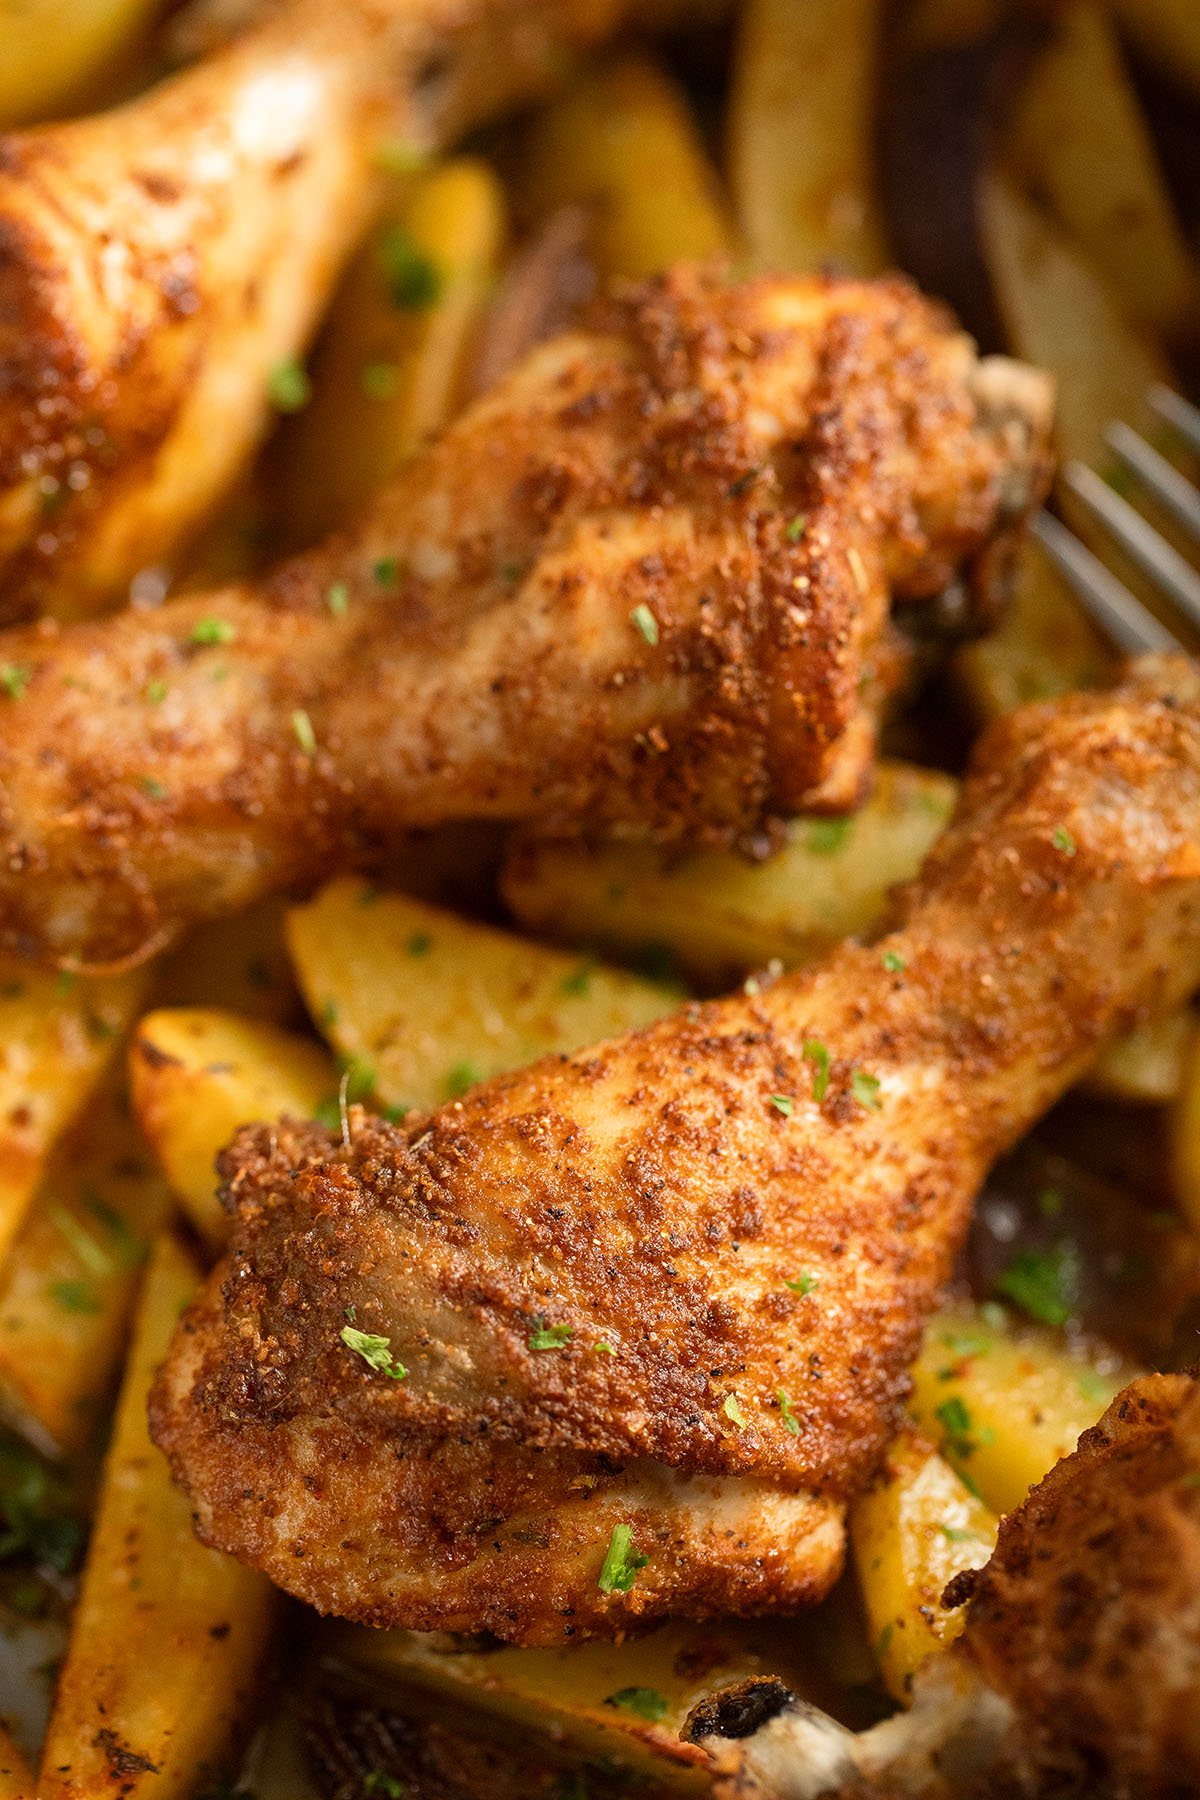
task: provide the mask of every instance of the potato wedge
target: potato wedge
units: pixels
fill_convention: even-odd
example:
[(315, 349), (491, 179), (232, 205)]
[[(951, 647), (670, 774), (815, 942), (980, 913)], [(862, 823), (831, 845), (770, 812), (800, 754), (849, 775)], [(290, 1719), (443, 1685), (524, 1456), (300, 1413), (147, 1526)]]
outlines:
[(928, 1327), (922, 1352), (913, 1369), (912, 1416), (969, 1488), (999, 1515), (1013, 1509), (1057, 1461), (1074, 1449), (1080, 1433), (1095, 1423), (1112, 1397), (1138, 1371), (1110, 1356), (1102, 1366), (1071, 1346), (1059, 1332), (1030, 1325), (1015, 1326), (1002, 1306), (982, 1309), (956, 1308), (937, 1315)]
[(0, 1409), (47, 1454), (72, 1455), (93, 1441), (115, 1381), (148, 1247), (172, 1210), (171, 1194), (137, 1130), (114, 1071), (50, 1162), (33, 1205), (0, 1274)]
[(882, 0), (749, 0), (741, 15), (729, 112), (729, 178), (738, 221), (752, 264), (763, 269), (809, 271), (827, 264), (858, 274), (876, 274), (887, 262), (886, 237), (874, 179), (875, 113), (883, 13)]
[(915, 1672), (928, 1657), (959, 1634), (966, 1615), (941, 1606), (946, 1583), (963, 1570), (982, 1566), (994, 1548), (998, 1519), (967, 1487), (948, 1464), (917, 1431), (903, 1430), (893, 1443), (876, 1483), (852, 1504), (848, 1521), (852, 1555), (882, 1673), (889, 1690), (897, 1700), (908, 1701)]
[(867, 930), (882, 917), (892, 885), (912, 877), (953, 810), (957, 785), (945, 774), (888, 761), (879, 766), (874, 793), (855, 817), (837, 820), (797, 818), (788, 823), (786, 843), (777, 856), (758, 865), (732, 854), (706, 853), (679, 858), (645, 845), (610, 843), (596, 848), (527, 838), (513, 849), (503, 871), (500, 888), (507, 903), (522, 925), (637, 961), (672, 959), (706, 985), (717, 987), (777, 959), (790, 966), (812, 960), (843, 937)]
[(0, 1254), (7, 1250), (18, 1230), (54, 1143), (79, 1113), (109, 1065), (141, 1003), (150, 978), (147, 968), (105, 978), (82, 978), (7, 960), (0, 964)]
[(1169, 76), (1186, 82), (1195, 93), (1200, 94), (1200, 15), (1193, 0), (1112, 0), (1121, 25), (1142, 51)]
[(147, 1393), (179, 1316), (200, 1279), (197, 1268), (169, 1235), (159, 1238), (149, 1263), (65, 1663), (56, 1689), (37, 1792), (44, 1800), (183, 1800), (220, 1773), (244, 1707), (257, 1682), (274, 1611), (273, 1591), (263, 1577), (199, 1543), (194, 1535), (188, 1501), (172, 1484), (166, 1462), (150, 1441), (145, 1415)]
[(1165, 1105), (1177, 1100), (1183, 1090), (1189, 1050), (1197, 1018), (1191, 1008), (1185, 1007), (1147, 1022), (1109, 1046), (1089, 1073), (1085, 1085), (1092, 1091), (1135, 1103)]
[(130, 48), (161, 11), (161, 0), (22, 0), (20, 5), (5, 7), (2, 27), (3, 53), (0, 57), (0, 125), (6, 126), (50, 117), (79, 96), (93, 79), (103, 75), (113, 59)]
[(648, 60), (631, 56), (588, 70), (570, 90), (538, 115), (530, 128), (517, 180), (525, 207), (542, 217), (567, 204), (581, 204), (592, 213), (591, 248), (600, 276), (644, 277), (677, 262), (729, 252), (734, 238), (724, 201), (684, 95), (675, 82)]
[(411, 178), (408, 188), (373, 230), (340, 286), (311, 366), (312, 396), (307, 406), (284, 424), (272, 466), (280, 511), (312, 541), (359, 506), (453, 411), (460, 398), (473, 339), (507, 232), (507, 206), (499, 179), (481, 158), (462, 157)]
[(315, 1019), (352, 1072), (354, 1087), (374, 1093), (385, 1106), (402, 1110), (433, 1107), (491, 1075), (513, 1069), (546, 1054), (567, 1052), (663, 1016), (679, 1003), (678, 991), (459, 917), (402, 894), (380, 892), (362, 880), (346, 877), (330, 882), (310, 903), (292, 909), (287, 934), (299, 979)]
[(269, 1023), (214, 1009), (180, 1008), (152, 1011), (140, 1021), (129, 1051), (129, 1074), (134, 1114), (170, 1185), (199, 1234), (214, 1248), (224, 1242), (227, 1221), (216, 1197), (215, 1156), (242, 1123), (289, 1114), (306, 1119), (337, 1090), (337, 1073), (318, 1044)]
[(1058, 15), (1052, 40), (1038, 58), (1015, 108), (1009, 140), (1010, 154), (1018, 171), (1044, 199), (1133, 315), (1170, 341), (1194, 337), (1200, 300), (1196, 267), (1172, 203), (1145, 118), (1127, 73), (1111, 14), (1096, 0), (1076, 0)]

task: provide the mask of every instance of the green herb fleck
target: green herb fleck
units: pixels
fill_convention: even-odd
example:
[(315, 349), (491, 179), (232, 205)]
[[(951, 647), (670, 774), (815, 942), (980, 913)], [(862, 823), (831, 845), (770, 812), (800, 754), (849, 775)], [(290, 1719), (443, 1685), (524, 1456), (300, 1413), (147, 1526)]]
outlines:
[(871, 1111), (880, 1111), (881, 1103), (879, 1096), (880, 1079), (864, 1071), (856, 1069), (851, 1074), (851, 1092), (860, 1105)]
[(380, 143), (375, 152), (375, 164), (382, 172), (394, 175), (417, 173), (427, 167), (429, 162), (429, 152), (418, 145), (395, 138), (387, 138)]
[(979, 1533), (969, 1529), (951, 1526), (944, 1523), (939, 1523), (938, 1529), (949, 1542), (956, 1543), (962, 1543), (972, 1541), (980, 1541)]
[(310, 757), (316, 755), (317, 745), (315, 732), (308, 712), (303, 709), (294, 709), (291, 715), (292, 727), (297, 741), (303, 753)]
[(778, 1389), (776, 1395), (780, 1408), (781, 1422), (786, 1430), (793, 1435), (799, 1435), (801, 1430), (800, 1421), (796, 1415), (791, 1401), (783, 1389)]
[(396, 557), (386, 557), (377, 560), (373, 567), (373, 578), (376, 584), (383, 587), (394, 587), (398, 585), (399, 579), (399, 563)]
[(648, 605), (640, 603), (629, 614), (630, 620), (648, 645), (652, 647), (657, 646), (660, 636), (659, 624), (656, 617)]
[(810, 822), (805, 839), (806, 847), (811, 853), (823, 856), (833, 855), (843, 847), (851, 833), (853, 821), (848, 817), (842, 818), (820, 819)]
[(602, 1339), (597, 1341), (593, 1348), (593, 1352), (616, 1356), (617, 1352), (613, 1345), (607, 1339)]
[(168, 796), (168, 790), (163, 783), (153, 776), (146, 775), (139, 778), (138, 786), (151, 799), (158, 801), (164, 801)]
[(471, 1061), (465, 1060), (454, 1065), (447, 1075), (446, 1084), (447, 1093), (452, 1098), (459, 1097), (484, 1079), (483, 1071)]
[(429, 954), (432, 948), (432, 938), (428, 932), (416, 932), (409, 937), (407, 945), (408, 955), (415, 957), (423, 957)]
[(385, 401), (394, 397), (399, 387), (400, 372), (395, 365), (383, 362), (366, 364), (362, 372), (361, 381), (363, 392), (368, 398), (379, 401)]
[(113, 1258), (95, 1239), (75, 1216), (59, 1203), (51, 1203), (46, 1209), (49, 1216), (80, 1262), (95, 1276), (104, 1276), (111, 1272), (113, 1265)]
[(657, 1690), (645, 1687), (625, 1687), (605, 1698), (604, 1705), (630, 1712), (650, 1723), (657, 1723), (665, 1717), (669, 1709), (667, 1698)]
[(1065, 1240), (1050, 1252), (1020, 1251), (995, 1283), (996, 1291), (1017, 1305), (1034, 1320), (1048, 1325), (1062, 1326), (1073, 1317), (1079, 1289), (1079, 1258), (1074, 1246)]
[(875, 1653), (878, 1659), (882, 1660), (886, 1655), (892, 1639), (894, 1628), (893, 1623), (889, 1622), (881, 1631), (875, 1645)]
[(199, 646), (225, 645), (235, 640), (236, 628), (227, 621), (217, 617), (207, 617), (197, 622), (189, 635), (189, 643)]
[(149, 704), (156, 705), (161, 704), (165, 699), (169, 691), (168, 683), (161, 679), (153, 679), (148, 682), (144, 691), (146, 700)]
[(1043, 1191), (1038, 1197), (1038, 1208), (1042, 1217), (1047, 1220), (1053, 1220), (1059, 1217), (1063, 1210), (1063, 1199), (1061, 1193), (1055, 1189), (1050, 1188)]
[(784, 1282), (788, 1289), (801, 1297), (805, 1297), (809, 1294), (819, 1285), (820, 1277), (815, 1273), (803, 1270), (797, 1279), (788, 1279)]
[(1053, 831), (1051, 840), (1054, 848), (1063, 854), (1069, 856), (1075, 856), (1077, 847), (1075, 840), (1071, 832), (1064, 826), (1060, 825)]
[(759, 466), (755, 466), (742, 474), (727, 488), (727, 497), (732, 498), (739, 498), (745, 495), (751, 488), (760, 472)]
[(802, 1058), (814, 1064), (812, 1098), (818, 1105), (823, 1101), (828, 1090), (830, 1075), (830, 1056), (827, 1048), (820, 1040), (808, 1039), (802, 1043)]
[(102, 1309), (89, 1283), (81, 1280), (65, 1280), (51, 1284), (49, 1291), (51, 1298), (66, 1311), (78, 1314), (98, 1314)]
[(335, 617), (345, 617), (349, 602), (349, 589), (347, 583), (337, 582), (331, 585), (327, 591), (326, 600), (329, 612)]
[(803, 538), (807, 529), (807, 516), (803, 514), (798, 514), (791, 519), (786, 528), (786, 535), (789, 542), (796, 543)]
[(573, 1327), (565, 1324), (546, 1325), (544, 1319), (538, 1317), (528, 1335), (528, 1347), (535, 1351), (557, 1350), (568, 1346), (573, 1335)]
[(788, 1095), (780, 1094), (772, 1094), (769, 1098), (769, 1104), (785, 1117), (791, 1117), (794, 1110), (794, 1098)]
[(379, 1793), (385, 1796), (385, 1800), (403, 1800), (407, 1790), (400, 1781), (383, 1770), (373, 1769), (363, 1777), (363, 1788), (365, 1793)]
[(268, 396), (273, 407), (281, 413), (292, 414), (303, 410), (311, 398), (312, 389), (310, 379), (302, 364), (292, 358), (276, 365), (268, 378)]
[(590, 991), (595, 965), (591, 960), (585, 960), (563, 978), (560, 990), (565, 994), (575, 996), (586, 996)]
[(1113, 1390), (1112, 1384), (1096, 1370), (1086, 1368), (1079, 1374), (1078, 1385), (1081, 1395), (1089, 1404), (1105, 1405), (1112, 1396)]
[(598, 1588), (601, 1593), (628, 1592), (633, 1587), (637, 1574), (649, 1561), (649, 1556), (638, 1552), (633, 1548), (632, 1527), (626, 1524), (614, 1525), (598, 1578)]
[(956, 1457), (966, 1459), (978, 1449), (994, 1441), (995, 1433), (990, 1427), (974, 1428), (969, 1410), (961, 1396), (955, 1395), (942, 1402), (935, 1410), (935, 1415), (945, 1432), (945, 1447)]
[(904, 973), (906, 966), (904, 958), (893, 950), (886, 950), (881, 959), (883, 968), (890, 973)]
[(721, 1411), (733, 1424), (739, 1428), (745, 1427), (746, 1419), (739, 1402), (735, 1394), (731, 1393), (726, 1396)]
[(442, 293), (444, 284), (440, 271), (430, 257), (415, 244), (409, 233), (400, 226), (392, 225), (381, 236), (378, 248), (379, 262), (393, 304), (406, 310), (426, 310), (435, 303)]
[(0, 687), (7, 696), (14, 699), (21, 698), (31, 679), (33, 671), (27, 664), (3, 663), (0, 667)]
[(341, 1341), (373, 1370), (384, 1374), (394, 1380), (403, 1380), (409, 1371), (392, 1357), (389, 1337), (364, 1332), (347, 1324), (340, 1332)]

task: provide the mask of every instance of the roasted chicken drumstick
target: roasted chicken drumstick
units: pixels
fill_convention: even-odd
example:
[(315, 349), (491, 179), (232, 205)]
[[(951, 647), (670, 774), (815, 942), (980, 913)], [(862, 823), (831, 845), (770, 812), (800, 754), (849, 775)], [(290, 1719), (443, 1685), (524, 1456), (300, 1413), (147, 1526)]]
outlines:
[(571, 48), (595, 43), (619, 22), (628, 0), (292, 0), (254, 7), (254, 27), (191, 68), (110, 113), (0, 136), (0, 619), (11, 620), (45, 609), (65, 618), (89, 615), (123, 598), (135, 572), (168, 561), (223, 494), (266, 429), (271, 371), (303, 350), (378, 197), (378, 152), (391, 135), (415, 149), (446, 143), (505, 104), (547, 85)]
[(665, 835), (748, 836), (773, 809), (852, 804), (869, 768), (875, 709), (896, 657), (885, 636), (890, 597), (938, 594), (961, 573), (982, 590), (992, 586), (1043, 478), (1047, 393), (1043, 379), (1005, 360), (978, 362), (969, 342), (905, 285), (797, 280), (731, 285), (687, 271), (616, 300), (594, 329), (544, 345), (401, 476), (354, 537), (287, 564), (268, 580), (91, 624), (0, 632), (11, 697), (0, 700), (0, 936), (12, 948), (93, 963), (143, 956), (194, 920), (234, 910), (266, 891), (373, 856), (404, 829), (467, 816), (638, 825)]
[(660, 1617), (792, 1608), (823, 1593), (840, 1567), (844, 1499), (867, 1481), (897, 1421), (909, 1363), (987, 1167), (1080, 1073), (1111, 1034), (1200, 981), (1200, 676), (1179, 659), (1143, 664), (1115, 691), (1027, 709), (994, 728), (980, 751), (955, 820), (902, 902), (897, 929), (870, 948), (849, 942), (823, 964), (570, 1057), (537, 1064), (397, 1129), (353, 1113), (343, 1141), (316, 1126), (250, 1127), (222, 1158), (231, 1247), (181, 1326), (152, 1403), (153, 1430), (193, 1502), (201, 1534), (320, 1608), (377, 1624), (488, 1631), (528, 1643), (617, 1631)]

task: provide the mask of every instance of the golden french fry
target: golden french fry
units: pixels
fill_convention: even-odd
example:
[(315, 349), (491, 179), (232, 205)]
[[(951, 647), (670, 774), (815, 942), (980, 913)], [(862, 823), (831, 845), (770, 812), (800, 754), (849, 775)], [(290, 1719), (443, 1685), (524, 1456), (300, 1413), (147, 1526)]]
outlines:
[(472, 340), (506, 235), (508, 209), (499, 179), (482, 159), (462, 157), (412, 178), (408, 191), (372, 231), (336, 295), (312, 368), (312, 398), (282, 429), (274, 469), (283, 511), (300, 522), (309, 540), (345, 517), (451, 416), (460, 397)]
[(272, 1591), (263, 1577), (199, 1543), (193, 1533), (189, 1507), (148, 1435), (145, 1398), (182, 1309), (199, 1281), (198, 1270), (170, 1235), (159, 1238), (149, 1262), (66, 1658), (55, 1694), (37, 1789), (41, 1800), (182, 1800), (218, 1774), (259, 1673), (274, 1610)]
[(259, 1119), (274, 1120), (284, 1114), (307, 1118), (337, 1091), (337, 1075), (320, 1046), (270, 1023), (214, 1009), (177, 1008), (150, 1012), (139, 1023), (129, 1052), (129, 1073), (134, 1113), (172, 1188), (200, 1235), (214, 1248), (224, 1242), (227, 1221), (216, 1197), (215, 1157), (242, 1124)]
[(703, 853), (681, 858), (646, 845), (611, 842), (594, 848), (530, 838), (514, 848), (502, 874), (502, 893), (513, 914), (530, 929), (601, 947), (630, 960), (671, 960), (709, 986), (732, 980), (777, 958), (790, 966), (812, 960), (843, 937), (865, 931), (880, 920), (893, 884), (911, 878), (951, 815), (957, 785), (944, 774), (892, 761), (880, 764), (874, 792), (861, 812), (849, 819), (793, 819), (779, 855), (757, 865), (733, 854)]
[(97, 978), (76, 977), (6, 959), (0, 962), (0, 1254), (6, 1251), (19, 1228), (53, 1145), (81, 1110), (115, 1054), (146, 992), (150, 972), (144, 969), (117, 976)]
[(859, 274), (877, 273), (887, 262), (886, 240), (873, 174), (878, 64), (884, 9), (879, 0), (749, 0), (741, 15), (729, 118), (729, 168), (736, 213), (752, 261), (759, 268), (808, 271), (829, 263)]
[(363, 881), (348, 877), (332, 881), (310, 902), (289, 915), (288, 936), (300, 983), (314, 1017), (351, 1070), (354, 1088), (396, 1108), (431, 1108), (486, 1077), (523, 1065), (544, 1054), (567, 1052), (663, 1016), (679, 1001), (678, 991), (456, 916), (399, 893), (382, 893)]
[(160, 11), (160, 0), (22, 0), (20, 5), (5, 8), (0, 34), (3, 48), (0, 58), (0, 124), (9, 125), (48, 117), (77, 97), (93, 78), (101, 75), (116, 56), (134, 42)]
[(1097, 0), (1077, 0), (1058, 15), (1053, 36), (1037, 61), (1015, 109), (1010, 138), (1010, 152), (1019, 171), (1040, 193), (1133, 314), (1169, 340), (1195, 335), (1200, 294), (1195, 263), (1163, 177), (1149, 128), (1125, 68), (1112, 16)]
[(34, 1203), (0, 1273), (0, 1405), (27, 1437), (51, 1454), (72, 1455), (93, 1438), (104, 1413), (124, 1349), (127, 1327), (149, 1243), (169, 1215), (172, 1198), (132, 1119), (117, 1080), (110, 1078), (50, 1161)]
[(848, 1521), (853, 1559), (879, 1662), (888, 1690), (900, 1701), (909, 1699), (914, 1673), (928, 1657), (959, 1634), (966, 1615), (942, 1606), (942, 1593), (953, 1576), (986, 1562), (994, 1546), (998, 1522), (995, 1515), (970, 1492), (946, 1461), (915, 1431), (905, 1429), (894, 1441), (876, 1483), (852, 1504)]
[(1116, 14), (1122, 26), (1143, 51), (1170, 76), (1186, 82), (1195, 92), (1200, 93), (1200, 14), (1193, 0), (1114, 0)]
[[(914, 1389), (909, 1408), (921, 1430), (934, 1441), (959, 1476), (998, 1514), (1012, 1510), (1057, 1461), (1074, 1450), (1080, 1433), (1095, 1423), (1110, 1400), (1138, 1371), (1112, 1357), (1103, 1368), (1074, 1349), (1060, 1333), (1041, 1326), (1015, 1326), (1001, 1307), (947, 1309), (930, 1322), (921, 1354), (913, 1368)], [(1013, 1266), (1031, 1293), (1053, 1298), (1053, 1273), (1046, 1258), (1026, 1257)]]
[(643, 58), (627, 57), (586, 72), (571, 89), (541, 113), (531, 126), (519, 178), (525, 204), (541, 216), (567, 204), (582, 204), (593, 213), (592, 249), (600, 275), (640, 277), (660, 271), (674, 262), (728, 252), (733, 235), (715, 176), (681, 90), (667, 75)]

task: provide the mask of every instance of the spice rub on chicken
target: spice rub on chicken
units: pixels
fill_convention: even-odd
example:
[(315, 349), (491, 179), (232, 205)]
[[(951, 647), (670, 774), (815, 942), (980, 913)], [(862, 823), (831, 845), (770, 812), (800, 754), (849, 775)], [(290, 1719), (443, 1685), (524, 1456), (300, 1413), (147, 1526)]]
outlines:
[(938, 593), (960, 575), (988, 588), (1043, 483), (1047, 388), (1020, 365), (977, 360), (971, 343), (905, 284), (765, 279), (738, 286), (686, 269), (612, 301), (594, 326), (542, 346), (397, 480), (357, 531), (253, 583), (92, 624), (0, 632), (0, 661), (21, 671), (23, 692), (0, 713), (0, 942), (25, 952), (94, 963), (144, 955), (194, 921), (235, 910), (265, 892), (370, 859), (406, 828), (466, 817), (631, 826), (710, 842), (748, 836), (777, 810), (852, 804), (869, 772), (876, 706), (897, 659), (886, 633), (890, 601)]
[(545, 1060), (396, 1129), (351, 1112), (344, 1138), (306, 1125), (248, 1128), (222, 1159), (231, 1246), (179, 1330), (152, 1402), (153, 1431), (193, 1503), (200, 1533), (319, 1608), (373, 1623), (490, 1632), (527, 1643), (622, 1631), (663, 1616), (787, 1610), (822, 1594), (840, 1567), (844, 1499), (868, 1481), (898, 1419), (909, 1364), (988, 1165), (1078, 1076), (1112, 1033), (1196, 986), (1200, 963), (1200, 677), (1188, 661), (1141, 663), (1119, 688), (1013, 714), (984, 739), (954, 821), (901, 903), (895, 930), (871, 947), (849, 942), (821, 964), (566, 1058)]

